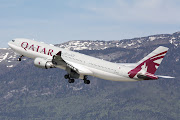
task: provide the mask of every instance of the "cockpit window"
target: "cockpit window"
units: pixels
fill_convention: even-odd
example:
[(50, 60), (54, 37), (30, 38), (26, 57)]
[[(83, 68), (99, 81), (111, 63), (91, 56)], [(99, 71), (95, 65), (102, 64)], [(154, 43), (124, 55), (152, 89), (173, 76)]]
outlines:
[(15, 42), (15, 40), (12, 40), (12, 42)]

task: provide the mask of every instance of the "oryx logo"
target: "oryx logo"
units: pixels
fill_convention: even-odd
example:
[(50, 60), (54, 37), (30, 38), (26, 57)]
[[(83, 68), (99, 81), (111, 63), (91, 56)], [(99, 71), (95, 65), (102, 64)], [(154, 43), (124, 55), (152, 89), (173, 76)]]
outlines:
[(159, 66), (162, 60), (167, 52), (166, 50), (165, 52), (163, 52), (153, 56), (141, 63), (135, 68), (128, 72), (130, 78), (133, 78), (136, 74), (142, 70), (152, 74), (154, 74)]

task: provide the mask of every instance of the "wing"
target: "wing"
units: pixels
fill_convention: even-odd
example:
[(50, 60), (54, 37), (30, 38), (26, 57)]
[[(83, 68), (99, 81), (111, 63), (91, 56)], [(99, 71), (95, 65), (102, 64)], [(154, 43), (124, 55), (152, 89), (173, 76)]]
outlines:
[(93, 72), (91, 71), (85, 66), (75, 62), (63, 59), (61, 55), (62, 55), (61, 51), (60, 51), (55, 55), (53, 56), (52, 63), (56, 66), (58, 66), (65, 67), (66, 71), (70, 69), (78, 73), (78, 74), (87, 75), (93, 75)]
[(67, 64), (62, 58), (61, 55), (61, 51), (60, 51), (55, 55), (53, 56), (52, 63), (56, 66), (66, 67), (66, 63)]
[(93, 72), (89, 70), (89, 69), (82, 65), (74, 62), (66, 61), (68, 67), (69, 67), (75, 71), (80, 74), (87, 75), (93, 75)]

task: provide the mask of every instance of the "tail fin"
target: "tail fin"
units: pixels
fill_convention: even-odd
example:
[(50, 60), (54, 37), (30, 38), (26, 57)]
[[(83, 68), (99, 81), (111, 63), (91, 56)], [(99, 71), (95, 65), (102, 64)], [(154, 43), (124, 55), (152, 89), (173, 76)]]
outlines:
[(132, 78), (139, 73), (143, 73), (143, 74), (147, 72), (147, 73), (154, 74), (158, 68), (162, 61), (168, 50), (168, 48), (166, 47), (160, 46), (157, 48), (148, 55), (141, 60), (137, 63), (138, 65), (137, 67), (128, 72), (130, 78)]

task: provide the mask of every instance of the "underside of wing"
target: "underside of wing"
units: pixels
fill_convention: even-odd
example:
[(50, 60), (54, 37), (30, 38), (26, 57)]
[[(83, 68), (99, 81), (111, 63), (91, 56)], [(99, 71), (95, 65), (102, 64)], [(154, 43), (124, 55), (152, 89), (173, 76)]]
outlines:
[(74, 62), (66, 61), (67, 62), (67, 66), (74, 70), (80, 74), (87, 75), (93, 75), (93, 72), (89, 70), (89, 69), (82, 65)]
[(53, 57), (52, 62), (55, 66), (59, 66), (66, 67), (67, 63), (62, 59), (61, 55), (61, 51), (60, 51), (55, 55)]
[(67, 72), (73, 71), (79, 73), (77, 74), (88, 75), (93, 75), (92, 71), (89, 70), (89, 69), (82, 65), (78, 63), (70, 61), (71, 60), (66, 60), (61, 57), (61, 53), (62, 54), (60, 50), (56, 55), (53, 56), (52, 63), (57, 66), (61, 66), (65, 68)]

